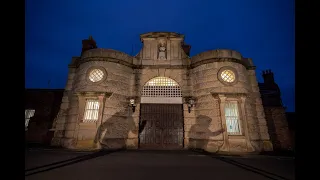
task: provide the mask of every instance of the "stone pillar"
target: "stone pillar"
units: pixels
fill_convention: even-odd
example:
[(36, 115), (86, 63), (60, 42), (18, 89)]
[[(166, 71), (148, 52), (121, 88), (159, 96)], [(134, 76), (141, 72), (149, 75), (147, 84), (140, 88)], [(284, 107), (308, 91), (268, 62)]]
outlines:
[(245, 139), (246, 139), (247, 147), (247, 151), (251, 152), (254, 151), (254, 147), (252, 146), (249, 134), (249, 127), (248, 127), (246, 111), (245, 110), (246, 98), (245, 96), (241, 96), (241, 105), (240, 105), (242, 117), (242, 122), (241, 126), (243, 127)]
[(226, 97), (223, 95), (218, 95), (219, 100), (220, 104), (220, 108), (221, 122), (222, 122), (221, 124), (223, 131), (223, 135), (224, 139), (223, 144), (220, 150), (221, 151), (229, 151), (229, 146), (228, 135), (226, 123), (225, 114), (225, 105)]
[(188, 108), (188, 104), (184, 103), (183, 106), (184, 122), (184, 148), (187, 149), (192, 148), (192, 144), (189, 144), (189, 140), (190, 128), (194, 125), (196, 120), (195, 113), (195, 107), (193, 107), (190, 109), (190, 113), (189, 114)]
[(126, 148), (129, 149), (138, 149), (139, 143), (138, 145), (139, 131), (139, 127), (140, 109), (140, 103), (138, 104), (136, 104), (134, 113), (131, 106), (128, 106), (128, 114), (127, 119), (129, 122), (131, 117), (134, 123), (134, 129), (131, 129), (128, 133), (128, 137), (126, 141)]
[[(97, 123), (98, 121), (98, 128), (101, 124), (102, 125), (103, 116), (104, 112), (103, 114), (104, 108), (105, 100), (105, 96), (106, 98), (105, 94), (100, 94), (99, 96), (98, 94), (99, 104), (101, 104), (100, 108), (99, 109), (99, 117)], [(94, 146), (96, 149), (100, 149), (102, 148), (101, 145), (97, 139), (95, 142), (94, 140)], [(98, 131), (97, 129), (97, 133), (99, 133)]]

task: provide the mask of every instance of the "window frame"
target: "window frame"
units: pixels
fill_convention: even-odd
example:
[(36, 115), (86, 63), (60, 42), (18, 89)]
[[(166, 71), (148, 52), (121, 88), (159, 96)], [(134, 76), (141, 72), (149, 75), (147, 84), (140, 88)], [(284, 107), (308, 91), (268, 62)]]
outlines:
[[(243, 131), (242, 122), (241, 105), (241, 104), (238, 99), (234, 98), (227, 98), (224, 105), (224, 116), (226, 127), (227, 128), (226, 131), (228, 136), (244, 136)], [(235, 103), (237, 104), (237, 108), (238, 118), (237, 120), (239, 132), (237, 132), (233, 133), (228, 131), (228, 122), (226, 114), (226, 107), (228, 103)]]
[[(99, 84), (105, 81), (108, 75), (106, 69), (104, 67), (98, 66), (91, 66), (91, 67), (87, 69), (86, 76), (86, 80), (88, 83), (95, 84)], [(101, 70), (104, 74), (103, 78), (99, 81), (94, 82), (90, 80), (89, 75), (90, 77), (90, 73), (94, 70), (97, 69)]]
[[(83, 113), (82, 123), (96, 123), (99, 119), (100, 107), (101, 109), (101, 104), (98, 98), (85, 98), (84, 108)], [(94, 111), (96, 111), (97, 115), (98, 114), (96, 119), (86, 119), (86, 116), (87, 110)], [(87, 109), (87, 104), (89, 101), (93, 102), (97, 102), (98, 104), (98, 109)]]
[[(228, 66), (223, 66), (225, 67), (220, 68), (217, 74), (217, 77), (220, 82), (225, 85), (230, 86), (235, 85), (238, 81), (239, 77), (238, 79), (238, 73), (236, 69), (232, 67)], [(226, 71), (224, 70), (228, 70), (233, 72), (235, 77), (234, 81), (232, 82), (230, 82), (224, 81), (222, 77), (221, 76), (222, 72)]]
[[(28, 128), (29, 122), (31, 118), (35, 116), (35, 109), (25, 109), (25, 130), (29, 129)], [(30, 117), (26, 117), (26, 114), (30, 115), (30, 113), (26, 113), (29, 111), (33, 111), (32, 115)]]

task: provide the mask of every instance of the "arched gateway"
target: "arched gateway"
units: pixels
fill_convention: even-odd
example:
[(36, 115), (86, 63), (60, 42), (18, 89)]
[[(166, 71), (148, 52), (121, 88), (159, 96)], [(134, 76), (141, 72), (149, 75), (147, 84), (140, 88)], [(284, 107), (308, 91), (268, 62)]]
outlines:
[(142, 92), (141, 100), (140, 119), (140, 124), (145, 124), (143, 129), (139, 136), (139, 144), (140, 148), (167, 149), (172, 149), (183, 148), (183, 136), (184, 138), (183, 129), (183, 116), (182, 95), (180, 87), (177, 82), (169, 78), (165, 77), (155, 77), (147, 82), (144, 86)]

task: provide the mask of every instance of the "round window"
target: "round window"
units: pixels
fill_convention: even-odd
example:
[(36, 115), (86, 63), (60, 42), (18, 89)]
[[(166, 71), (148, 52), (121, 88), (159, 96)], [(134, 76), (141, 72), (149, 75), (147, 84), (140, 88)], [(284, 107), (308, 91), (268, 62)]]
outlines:
[(218, 78), (220, 82), (224, 84), (230, 86), (228, 85), (233, 85), (237, 83), (238, 80), (238, 76), (237, 71), (235, 68), (231, 67), (222, 67), (219, 71), (217, 75), (218, 75)]
[(235, 73), (231, 70), (224, 70), (220, 73), (222, 74), (220, 75), (222, 80), (226, 82), (231, 83), (235, 81)]
[(95, 82), (101, 81), (104, 77), (105, 75), (103, 71), (99, 69), (94, 69), (90, 71), (89, 76), (90, 77), (88, 77), (90, 81)]

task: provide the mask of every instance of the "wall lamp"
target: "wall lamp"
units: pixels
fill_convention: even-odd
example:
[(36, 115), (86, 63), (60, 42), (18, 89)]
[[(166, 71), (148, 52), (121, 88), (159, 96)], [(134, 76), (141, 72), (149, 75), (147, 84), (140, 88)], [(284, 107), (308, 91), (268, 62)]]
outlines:
[(129, 106), (131, 106), (133, 112), (135, 112), (135, 106), (136, 108), (135, 101), (134, 99), (130, 99), (130, 103)]
[(190, 114), (191, 110), (191, 109), (194, 105), (194, 100), (190, 98), (189, 98), (187, 102), (188, 107), (188, 111)]

